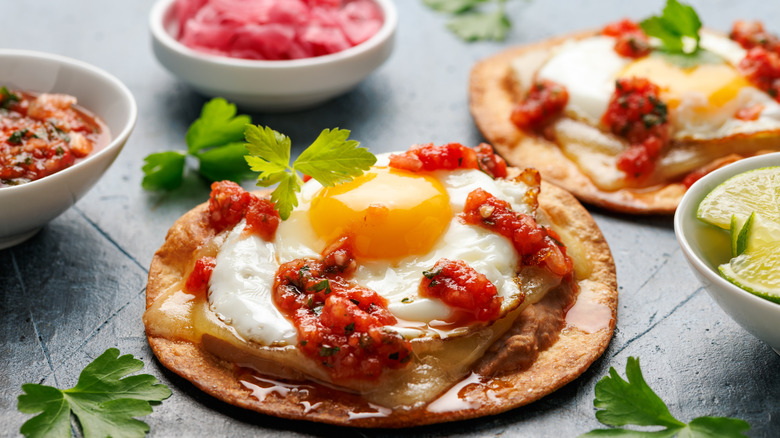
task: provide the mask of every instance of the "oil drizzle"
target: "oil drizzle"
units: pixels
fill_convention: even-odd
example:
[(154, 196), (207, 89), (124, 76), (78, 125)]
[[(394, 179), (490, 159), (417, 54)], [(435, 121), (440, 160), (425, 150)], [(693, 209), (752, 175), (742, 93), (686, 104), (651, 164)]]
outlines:
[(484, 382), (479, 374), (472, 372), (472, 373), (429, 404), (426, 408), (427, 412), (437, 413), (463, 410), (478, 409), (482, 404), (475, 400), (471, 400), (466, 396), (461, 396), (461, 392), (470, 385), (475, 385), (484, 386)]
[[(307, 397), (314, 387), (309, 385), (285, 383), (253, 375), (252, 378), (259, 382), (259, 384), (252, 383), (245, 380), (240, 380), (241, 384), (252, 392), (252, 396), (259, 401), (264, 401), (267, 396), (274, 393), (282, 397), (286, 397), (291, 393), (296, 393), (302, 397)], [(306, 412), (317, 408), (321, 403), (310, 404), (309, 402), (303, 401), (302, 404)]]
[(565, 318), (567, 328), (575, 327), (587, 333), (594, 333), (603, 329), (608, 329), (613, 318), (612, 311), (607, 305), (597, 302), (597, 295), (590, 283), (590, 282), (583, 281), (580, 285), (580, 292), (575, 303), (567, 312)]
[(348, 416), (350, 420), (368, 418), (383, 417), (387, 417), (392, 413), (392, 409), (388, 408), (372, 403), (368, 403), (369, 407), (376, 411), (370, 412), (356, 412), (352, 411), (348, 412)]

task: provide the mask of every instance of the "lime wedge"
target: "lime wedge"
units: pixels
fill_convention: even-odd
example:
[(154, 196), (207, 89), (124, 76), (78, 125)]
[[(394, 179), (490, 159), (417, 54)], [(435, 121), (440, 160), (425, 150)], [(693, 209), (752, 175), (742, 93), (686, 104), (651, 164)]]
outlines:
[(740, 224), (744, 223), (753, 211), (762, 216), (766, 221), (780, 224), (780, 166), (756, 169), (736, 175), (722, 183), (710, 192), (701, 202), (696, 215), (700, 220), (727, 230), (730, 229), (732, 216), (736, 216)]
[(697, 217), (705, 222), (730, 231), (732, 260), (718, 267), (722, 276), (734, 284), (750, 292), (780, 304), (780, 166), (752, 170), (735, 176), (719, 185), (702, 200), (697, 211)]
[(719, 266), (719, 271), (723, 277), (741, 288), (775, 302), (780, 303), (780, 224), (770, 224), (762, 223), (761, 218), (758, 214), (746, 236), (747, 245), (743, 253), (733, 258), (729, 262)]

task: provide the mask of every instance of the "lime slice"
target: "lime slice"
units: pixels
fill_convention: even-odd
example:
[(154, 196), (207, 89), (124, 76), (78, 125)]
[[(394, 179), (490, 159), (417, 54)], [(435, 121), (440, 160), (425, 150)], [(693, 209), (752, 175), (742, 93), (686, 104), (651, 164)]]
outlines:
[(730, 231), (732, 259), (728, 263), (718, 266), (722, 276), (734, 284), (746, 290), (780, 304), (780, 166), (752, 170), (735, 176), (719, 185), (701, 201), (696, 215), (700, 220)]
[(736, 216), (739, 223), (744, 223), (753, 211), (762, 216), (766, 221), (780, 224), (780, 166), (756, 169), (736, 175), (722, 183), (710, 192), (701, 202), (696, 215), (700, 220), (727, 230), (730, 229), (732, 216)]
[(729, 262), (719, 266), (719, 271), (723, 277), (741, 288), (775, 302), (780, 303), (780, 224), (771, 224), (763, 223), (760, 216), (756, 215), (752, 225), (746, 237), (747, 245), (743, 253), (733, 258)]

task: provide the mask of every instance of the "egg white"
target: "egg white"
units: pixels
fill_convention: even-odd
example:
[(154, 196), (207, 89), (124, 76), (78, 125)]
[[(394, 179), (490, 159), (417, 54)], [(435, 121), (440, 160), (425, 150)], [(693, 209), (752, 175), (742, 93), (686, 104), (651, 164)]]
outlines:
[[(552, 80), (566, 87), (570, 99), (564, 111), (570, 116), (594, 126), (598, 125), (607, 108), (615, 87), (615, 81), (623, 70), (635, 60), (618, 55), (614, 49), (615, 39), (607, 36), (595, 36), (579, 40), (571, 40), (559, 46), (537, 73), (538, 78)], [(671, 138), (677, 140), (706, 140), (722, 138), (738, 134), (746, 134), (780, 129), (780, 105), (767, 94), (752, 86), (746, 86), (735, 97), (718, 109), (711, 108), (704, 114), (697, 109), (708, 106), (707, 97), (700, 92), (692, 91), (682, 94), (680, 105), (669, 113), (672, 130)], [(720, 57), (734, 68), (745, 55), (745, 50), (735, 42), (721, 35), (702, 31), (700, 46)], [(736, 119), (734, 115), (738, 109), (751, 106), (761, 104), (764, 108), (757, 120), (747, 121)]]
[[(515, 281), (519, 260), (513, 246), (508, 239), (480, 227), (461, 223), (457, 216), (463, 209), (468, 192), (480, 187), (497, 197), (510, 203), (515, 211), (530, 214), (533, 210), (523, 202), (528, 186), (518, 182), (491, 178), (479, 170), (433, 171), (445, 189), (450, 199), (453, 217), (448, 227), (428, 254), (407, 256), (398, 261), (376, 260), (360, 263), (352, 279), (357, 283), (374, 290), (388, 300), (390, 312), (405, 323), (390, 328), (409, 338), (432, 337), (446, 337), (455, 333), (428, 327), (450, 315), (451, 308), (438, 299), (420, 297), (417, 292), (423, 271), (430, 270), (440, 258), (463, 260), (493, 283), (504, 300), (502, 309), (507, 311), (517, 306), (522, 295)], [(230, 231), (218, 253), (209, 288), (209, 302), (211, 310), (243, 337), (262, 345), (294, 345), (296, 341), (295, 328), (274, 305), (271, 296), (274, 276), (280, 264), (299, 258), (318, 258), (326, 243), (316, 235), (308, 219), (308, 211), (312, 200), (322, 187), (314, 179), (303, 185), (298, 205), (288, 220), (281, 222), (272, 243), (254, 235), (243, 236), (244, 221)], [(387, 164), (387, 156), (381, 156), (378, 165)]]

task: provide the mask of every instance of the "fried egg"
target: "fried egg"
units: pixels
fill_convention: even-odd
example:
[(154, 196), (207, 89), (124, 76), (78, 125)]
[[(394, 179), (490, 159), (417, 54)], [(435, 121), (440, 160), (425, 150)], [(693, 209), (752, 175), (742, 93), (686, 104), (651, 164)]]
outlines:
[[(566, 41), (545, 52), (541, 59), (528, 55), (518, 57), (512, 63), (516, 81), (523, 87), (528, 87), (533, 78), (528, 76), (527, 62), (536, 65), (535, 78), (551, 80), (566, 87), (569, 97), (564, 116), (551, 126), (551, 132), (561, 150), (598, 189), (609, 192), (629, 187), (648, 187), (680, 179), (689, 173), (729, 154), (751, 155), (766, 147), (768, 141), (740, 141), (744, 138), (755, 139), (769, 133), (776, 135), (780, 130), (780, 105), (772, 97), (748, 83), (736, 67), (747, 53), (739, 44), (721, 35), (703, 31), (699, 45), (707, 51), (706, 62), (686, 69), (670, 62), (664, 56), (657, 53), (638, 59), (622, 57), (614, 51), (615, 38), (602, 35)], [(624, 139), (608, 132), (601, 122), (615, 88), (616, 79), (634, 76), (645, 77), (660, 87), (662, 100), (667, 104), (670, 127), (670, 141), (657, 160), (654, 173), (641, 181), (631, 180), (617, 165), (618, 158), (631, 146)], [(743, 120), (736, 117), (738, 110), (761, 108), (755, 120)]]
[[(751, 85), (735, 68), (746, 52), (740, 45), (724, 36), (702, 32), (700, 47), (713, 55), (712, 60), (687, 68), (671, 63), (663, 56), (653, 54), (636, 60), (622, 57), (613, 50), (615, 39), (606, 35), (565, 42), (538, 72), (538, 78), (555, 81), (565, 86), (569, 94), (569, 101), (565, 110), (568, 115), (597, 126), (613, 93), (616, 79), (630, 77), (645, 77), (661, 88), (661, 98), (669, 108), (673, 140), (711, 140), (739, 134), (780, 129), (780, 105), (767, 94)], [(764, 108), (756, 120), (745, 121), (735, 118), (737, 110), (760, 105)]]
[(409, 339), (442, 339), (469, 332), (467, 327), (450, 327), (444, 323), (454, 310), (438, 299), (419, 296), (418, 291), (423, 271), (430, 270), (440, 258), (463, 260), (493, 283), (502, 299), (502, 316), (518, 307), (526, 296), (531, 303), (537, 290), (528, 285), (522, 290), (517, 281), (519, 261), (517, 253), (509, 240), (484, 228), (462, 223), (457, 216), (463, 210), (468, 193), (479, 187), (510, 204), (516, 212), (533, 214), (533, 209), (525, 204), (527, 186), (519, 182), (492, 178), (478, 170), (438, 171), (420, 174), (386, 167), (389, 159), (385, 154), (369, 172), (351, 182), (327, 188), (312, 180), (305, 183), (299, 196), (299, 205), (278, 228), (273, 241), (268, 242), (257, 236), (243, 233), (243, 222), (230, 231), (219, 250), (209, 286), (209, 304), (212, 311), (236, 330), (239, 335), (260, 345), (275, 346), (296, 345), (296, 329), (273, 304), (272, 295), (274, 276), (281, 264), (300, 258), (318, 258), (327, 245), (349, 232), (353, 236), (355, 257), (358, 266), (352, 280), (375, 291), (388, 300), (388, 308), (400, 322), (389, 328)]

